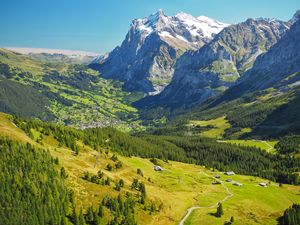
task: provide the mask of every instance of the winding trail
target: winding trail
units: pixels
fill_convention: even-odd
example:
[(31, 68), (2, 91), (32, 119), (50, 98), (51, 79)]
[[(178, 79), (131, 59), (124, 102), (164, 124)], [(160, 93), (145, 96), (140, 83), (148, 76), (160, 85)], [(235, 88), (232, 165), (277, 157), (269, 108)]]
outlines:
[[(192, 211), (196, 209), (207, 208), (213, 208), (217, 206), (218, 206), (219, 203), (223, 203), (224, 202), (230, 198), (234, 196), (234, 195), (223, 182), (221, 184), (225, 189), (228, 195), (221, 200), (214, 204), (209, 206), (196, 206), (190, 207), (187, 211), (187, 212), (184, 217), (183, 217), (179, 223), (179, 225), (184, 225), (185, 222), (192, 212)], [(206, 173), (204, 172), (200, 172), (202, 173), (206, 176), (210, 178), (217, 180), (221, 181), (220, 180), (215, 178), (215, 177), (210, 176)]]
[(274, 150), (274, 147), (270, 145), (267, 141), (261, 141), (269, 147), (266, 151), (269, 152), (272, 150)]

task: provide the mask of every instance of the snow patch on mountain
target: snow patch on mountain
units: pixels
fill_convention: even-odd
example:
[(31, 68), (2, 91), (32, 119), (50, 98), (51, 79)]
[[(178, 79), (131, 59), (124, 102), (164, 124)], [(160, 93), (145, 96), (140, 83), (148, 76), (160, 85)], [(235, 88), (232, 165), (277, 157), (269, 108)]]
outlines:
[(230, 24), (223, 23), (211, 18), (205, 16), (193, 17), (192, 15), (185, 13), (180, 13), (175, 16), (175, 17), (179, 19), (187, 28), (192, 35), (196, 36), (200, 36), (204, 37), (211, 38), (216, 34), (220, 32), (221, 30), (230, 25)]
[(230, 24), (220, 22), (214, 19), (204, 16), (195, 17), (189, 14), (181, 12), (174, 16), (168, 16), (161, 10), (157, 10), (159, 11), (147, 17), (140, 19), (134, 19), (131, 26), (136, 28), (143, 37), (144, 39), (156, 31), (161, 37), (170, 38), (175, 38), (185, 42), (195, 43), (202, 39), (212, 39), (214, 35), (220, 32), (221, 30), (230, 25)]
[(96, 58), (92, 63), (91, 67), (100, 71), (103, 77), (117, 79), (124, 82), (124, 88), (131, 91), (140, 91), (152, 95), (160, 93), (171, 81), (174, 71), (174, 67), (179, 57), (185, 52), (189, 50), (197, 50), (212, 40), (214, 36), (218, 33), (225, 27), (229, 25), (204, 16), (196, 17), (186, 13), (180, 13), (174, 16), (167, 16), (163, 10), (159, 10), (145, 18), (134, 19), (131, 24), (125, 39), (120, 46), (116, 47), (113, 51), (106, 55)]

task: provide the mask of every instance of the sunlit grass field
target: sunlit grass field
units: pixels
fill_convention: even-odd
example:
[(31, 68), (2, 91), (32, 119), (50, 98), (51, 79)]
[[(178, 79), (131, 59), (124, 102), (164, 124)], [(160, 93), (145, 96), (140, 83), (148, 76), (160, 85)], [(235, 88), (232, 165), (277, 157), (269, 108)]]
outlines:
[[(101, 153), (92, 149), (80, 142), (77, 143), (80, 148), (80, 152), (77, 156), (70, 149), (63, 147), (51, 136), (43, 136), (43, 140), (41, 145), (32, 140), (21, 130), (14, 125), (6, 114), (0, 114), (0, 134), (24, 142), (30, 142), (50, 151), (51, 155), (59, 159), (58, 171), (63, 165), (68, 173), (67, 183), (68, 187), (74, 190), (78, 209), (82, 207), (85, 211), (90, 205), (97, 207), (103, 196), (108, 195), (116, 196), (128, 192), (136, 194), (130, 187), (132, 180), (136, 178), (145, 183), (147, 196), (146, 203), (154, 202), (158, 205), (162, 203), (162, 209), (151, 214), (143, 209), (142, 205), (138, 204), (136, 213), (138, 224), (147, 225), (176, 225), (185, 214), (187, 209), (193, 206), (201, 206), (206, 207), (215, 204), (229, 194), (222, 185), (212, 185), (214, 175), (220, 174), (222, 182), (228, 178), (223, 172), (213, 171), (205, 167), (171, 161), (167, 162), (159, 161), (164, 169), (161, 173), (153, 170), (153, 165), (150, 160), (136, 157), (125, 157), (118, 155), (119, 160), (123, 163), (123, 167), (109, 172), (105, 168), (108, 163), (113, 163), (111, 159), (112, 152), (105, 153), (105, 148)], [(207, 209), (203, 208), (193, 211), (185, 224), (193, 225), (204, 224), (223, 224), (233, 216), (235, 220), (234, 224), (276, 224), (276, 219), (294, 202), (300, 202), (300, 187), (288, 185), (279, 186), (279, 184), (271, 182), (266, 189), (257, 185), (263, 181), (268, 183), (269, 181), (257, 177), (234, 175), (229, 178), (244, 184), (240, 187), (233, 186), (230, 182), (225, 184), (234, 196), (223, 203), (224, 216), (217, 218), (213, 215), (217, 208)], [(99, 170), (103, 171), (106, 177), (112, 178), (111, 186), (105, 186), (89, 182), (82, 179), (85, 170), (92, 174), (96, 174)], [(114, 183), (120, 179), (124, 179), (125, 185), (120, 192), (114, 190)], [(110, 215), (107, 210), (101, 224), (106, 224), (110, 219)], [(34, 139), (38, 139), (41, 135), (38, 131), (34, 131)], [(137, 168), (142, 170), (143, 176), (137, 174)]]
[(191, 120), (189, 123), (189, 125), (204, 127), (208, 126), (212, 126), (212, 128), (210, 128), (206, 131), (201, 132), (200, 135), (200, 136), (204, 137), (220, 139), (224, 137), (223, 136), (225, 132), (225, 130), (231, 127), (230, 123), (228, 121), (225, 116), (210, 120)]

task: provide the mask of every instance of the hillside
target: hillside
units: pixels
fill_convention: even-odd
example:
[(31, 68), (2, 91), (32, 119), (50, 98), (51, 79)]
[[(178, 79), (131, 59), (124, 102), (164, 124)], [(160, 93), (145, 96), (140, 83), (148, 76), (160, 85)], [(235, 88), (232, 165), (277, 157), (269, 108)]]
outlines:
[(268, 52), (257, 58), (252, 68), (246, 72), (244, 76), (239, 79), (236, 84), (226, 91), (219, 97), (210, 100), (190, 112), (191, 117), (197, 116), (206, 117), (211, 119), (222, 116), (226, 116), (233, 128), (227, 130), (228, 136), (247, 128), (253, 129), (247, 136), (256, 137), (276, 137), (294, 133), (299, 133), (299, 118), (298, 114), (299, 104), (299, 42), (300, 20), (297, 20), (286, 34), (276, 44), (272, 46)]
[(263, 139), (278, 138), (278, 137), (290, 134), (298, 134), (299, 130), (299, 123), (298, 110), (299, 106), (298, 102), (299, 96), (299, 88), (292, 88), (291, 90), (284, 92), (280, 92), (273, 89), (268, 89), (260, 93), (253, 94), (249, 94), (231, 101), (222, 103), (213, 107), (209, 107), (210, 101), (200, 106), (186, 112), (179, 116), (175, 116), (172, 120), (176, 121), (203, 120), (210, 120), (222, 117), (226, 117), (230, 126), (225, 129), (224, 134), (224, 138), (254, 138)]
[[(68, 128), (59, 128), (53, 133), (51, 126), (41, 123), (27, 122), (28, 126), (21, 125), (24, 129), (33, 125), (36, 127), (30, 129), (30, 137), (14, 124), (8, 115), (1, 114), (0, 119), (1, 132), (0, 136), (5, 136), (24, 143), (30, 140), (35, 146), (47, 149), (52, 156), (58, 160), (57, 170), (64, 167), (67, 187), (74, 192), (75, 205), (71, 204), (68, 217), (72, 222), (72, 207), (75, 207), (80, 219), (80, 211), (81, 207), (87, 220), (89, 208), (92, 205), (94, 210), (98, 211), (99, 205), (105, 196), (116, 196), (120, 194), (125, 201), (130, 192), (129, 198), (136, 202), (134, 208), (134, 217), (138, 224), (177, 224), (184, 215), (187, 209), (193, 206), (200, 206), (205, 208), (195, 210), (187, 220), (187, 224), (199, 224), (199, 215), (201, 215), (201, 221), (209, 221), (202, 224), (208, 224), (212, 222), (222, 224), (233, 216), (238, 224), (250, 223), (263, 224), (275, 224), (276, 220), (289, 205), (300, 200), (297, 194), (300, 190), (298, 186), (286, 185), (279, 187), (278, 183), (251, 176), (235, 175), (231, 178), (243, 184), (241, 188), (225, 182), (226, 176), (216, 170), (209, 170), (202, 166), (171, 161), (156, 160), (156, 164), (161, 165), (165, 170), (158, 172), (153, 170), (154, 164), (148, 158), (130, 157), (125, 157), (126, 152), (122, 148), (116, 149), (111, 146), (117, 146), (114, 137), (108, 143), (104, 133), (103, 140), (107, 147), (97, 146), (97, 151), (90, 147), (89, 141), (80, 140), (81, 132)], [(66, 146), (66, 142), (56, 136), (61, 129), (68, 131), (70, 136), (73, 132), (77, 137), (76, 145), (79, 151), (78, 155)], [(99, 224), (104, 224), (116, 217), (123, 218), (107, 206), (103, 205), (103, 216), (99, 218)], [(230, 194), (230, 198), (223, 203), (225, 215), (221, 218), (217, 218), (212, 214), (206, 213), (215, 211), (217, 206), (207, 207), (217, 203)], [(134, 177), (145, 185), (146, 195), (146, 202), (141, 204), (139, 190), (131, 188)], [(224, 185), (212, 185), (215, 174), (220, 174), (220, 180), (224, 181)], [(92, 178), (99, 171), (103, 172), (98, 185), (96, 179)], [(257, 184), (263, 181), (269, 183), (268, 188), (261, 187)], [(124, 183), (122, 187), (116, 188), (121, 178)], [(108, 164), (113, 165), (112, 170), (108, 169)], [(106, 180), (110, 180), (110, 184), (103, 184)], [(122, 166), (115, 167), (118, 163)]]
[(26, 117), (35, 117), (50, 121), (54, 121), (61, 124), (66, 124), (78, 127), (109, 126), (113, 125), (128, 130), (140, 129), (138, 118), (138, 111), (129, 104), (141, 96), (137, 93), (122, 92), (121, 85), (118, 81), (106, 80), (100, 77), (99, 73), (90, 69), (83, 65), (45, 62), (33, 59), (31, 57), (0, 48), (0, 83), (1, 87), (0, 91), (1, 99), (0, 110), (9, 113)]

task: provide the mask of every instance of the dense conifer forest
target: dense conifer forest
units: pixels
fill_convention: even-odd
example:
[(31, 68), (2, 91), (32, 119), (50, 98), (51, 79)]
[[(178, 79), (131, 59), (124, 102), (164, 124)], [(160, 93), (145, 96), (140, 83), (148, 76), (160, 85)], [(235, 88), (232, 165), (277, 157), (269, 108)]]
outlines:
[[(26, 120), (15, 117), (14, 120), (15, 124), (20, 127), (31, 137), (31, 129), (36, 129), (46, 135), (52, 135), (63, 145), (69, 147), (79, 155), (79, 149), (76, 144), (76, 140), (82, 140), (85, 144), (90, 146), (95, 149), (106, 148), (119, 153), (125, 156), (138, 156), (144, 158), (158, 158), (164, 160), (171, 160), (189, 163), (194, 163), (222, 171), (231, 170), (241, 174), (258, 176), (282, 183), (298, 184), (298, 174), (295, 172), (299, 171), (300, 163), (297, 157), (278, 154), (271, 154), (254, 147), (244, 147), (223, 143), (218, 143), (215, 139), (201, 138), (197, 136), (177, 136), (145, 134), (146, 133), (133, 136), (119, 131), (113, 128), (95, 128), (83, 130), (79, 130), (43, 122), (36, 120)], [(279, 146), (285, 143), (283, 139), (278, 145)]]
[(68, 193), (63, 180), (55, 169), (55, 160), (51, 157), (49, 153), (41, 149), (37, 149), (29, 144), (25, 145), (4, 138), (0, 138), (0, 199), (0, 224), (11, 225), (21, 224), (26, 225), (32, 225), (51, 224), (62, 225), (66, 224), (66, 217), (68, 210)]

